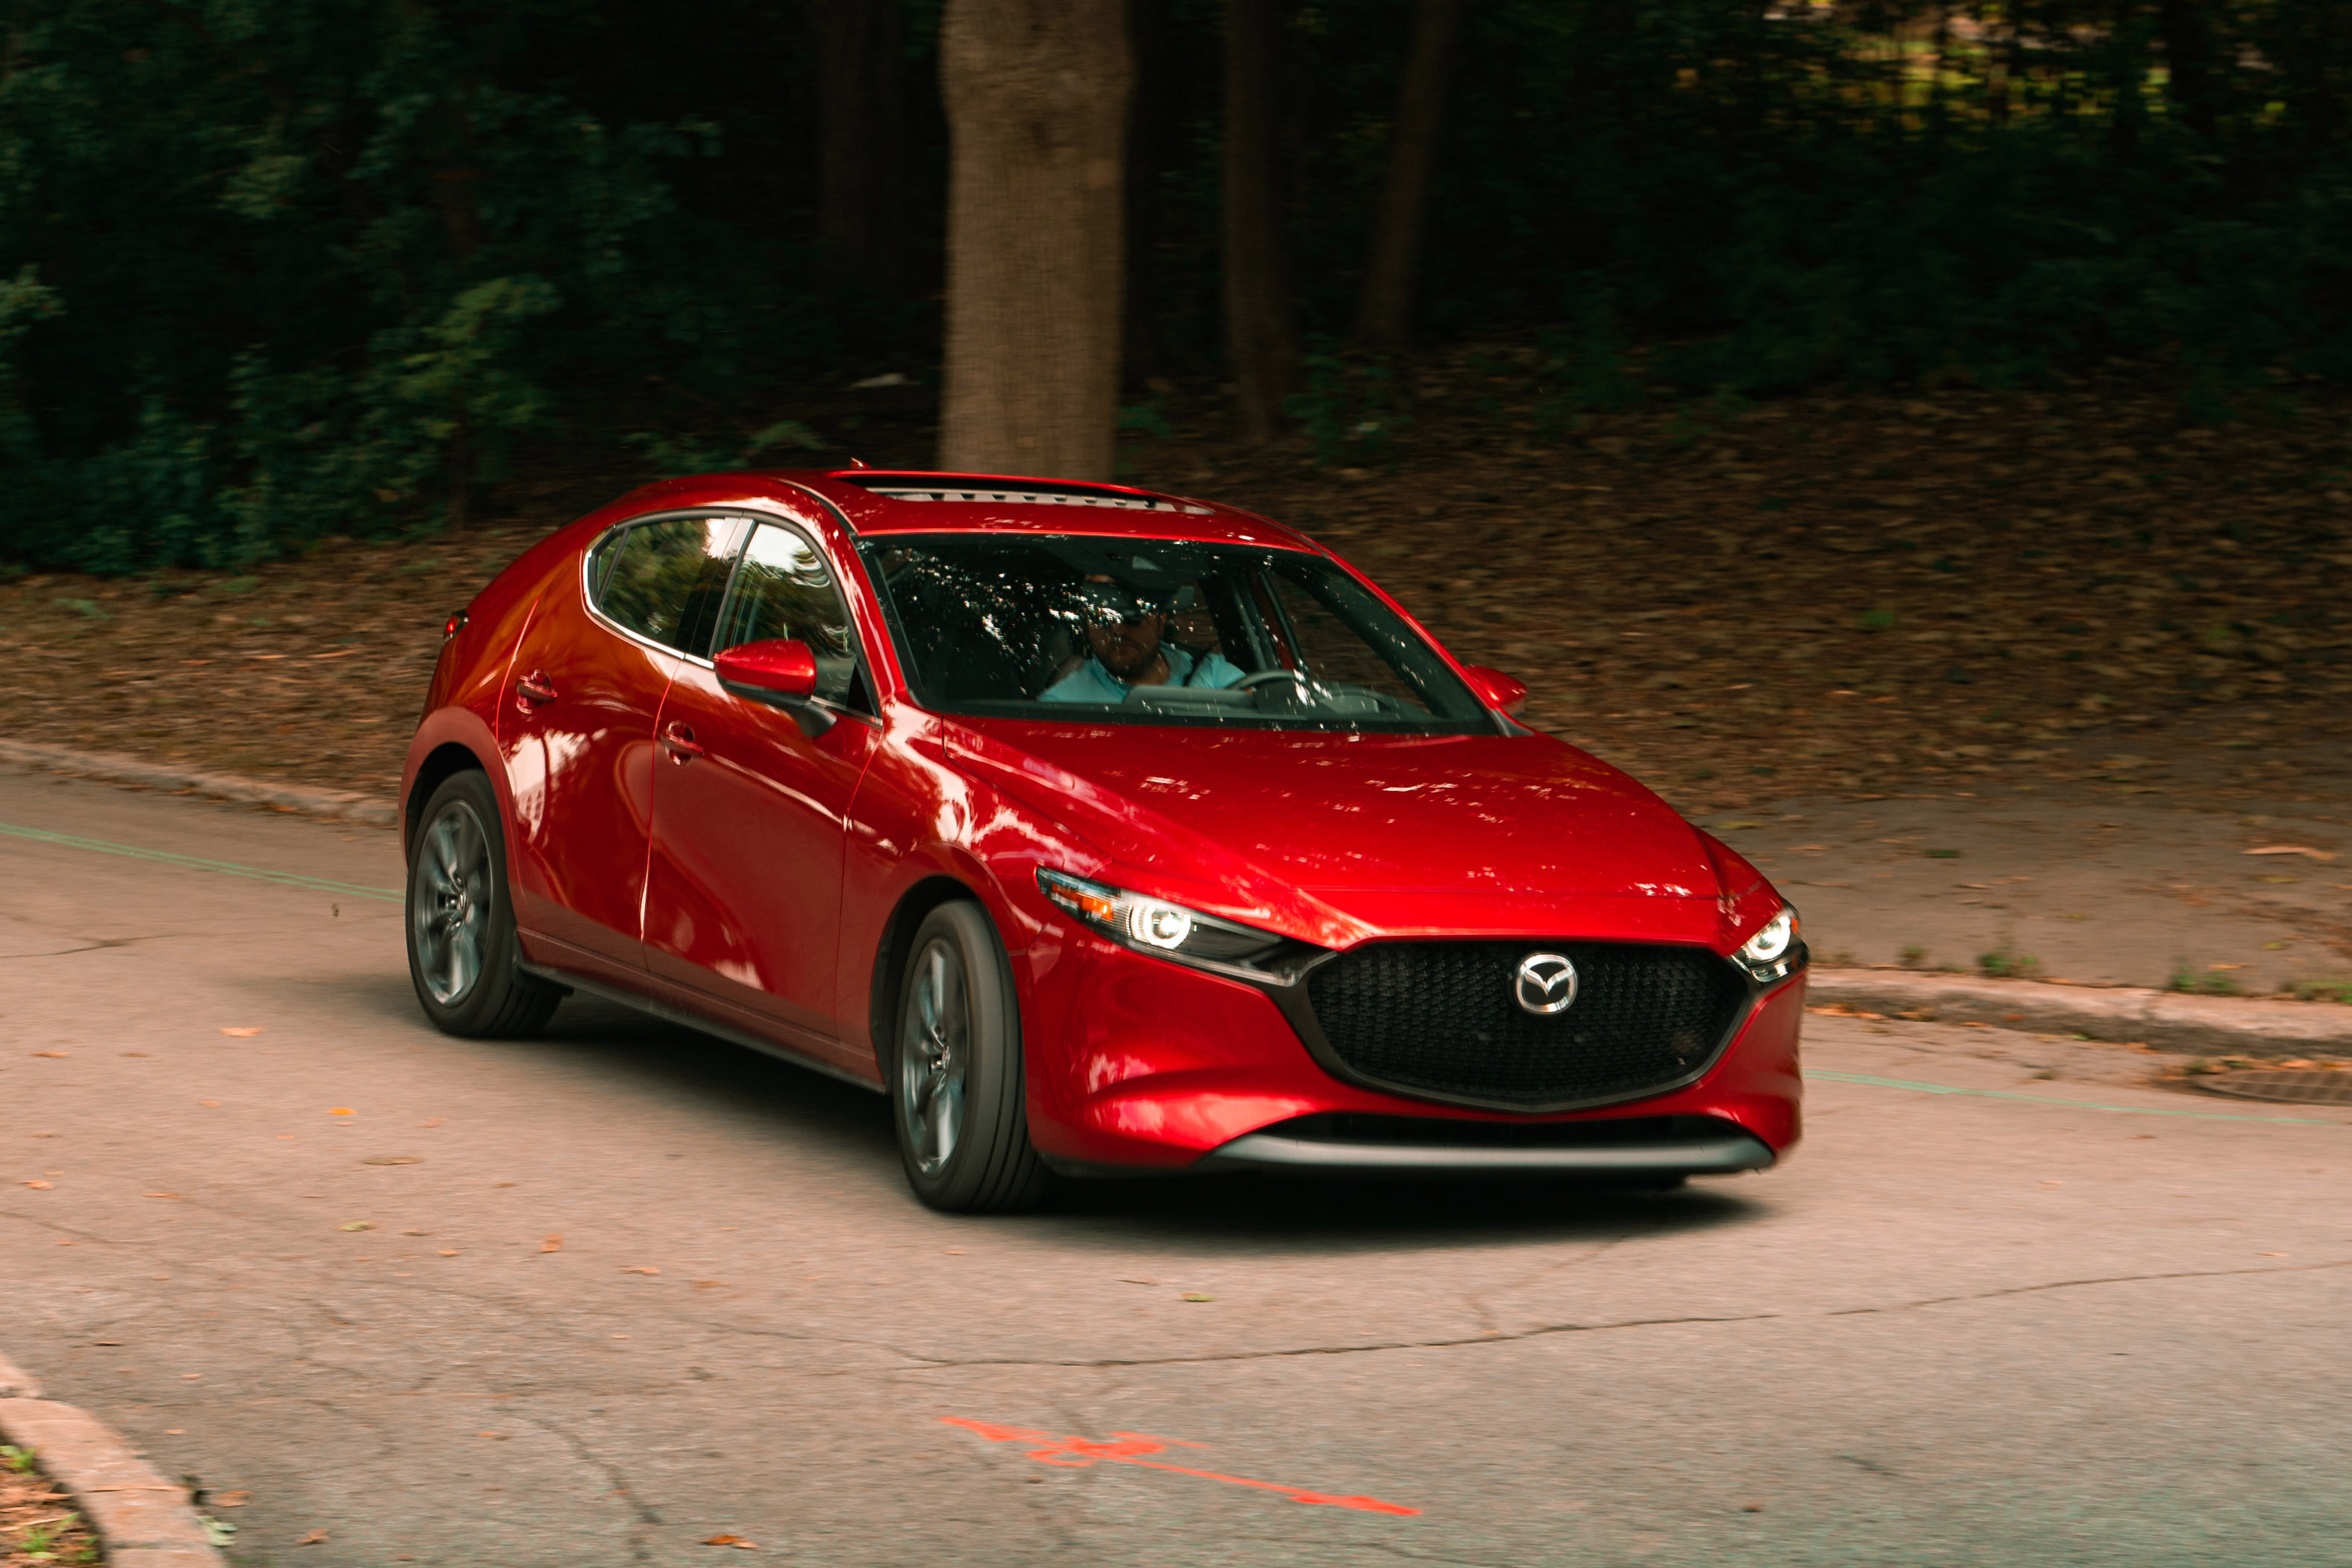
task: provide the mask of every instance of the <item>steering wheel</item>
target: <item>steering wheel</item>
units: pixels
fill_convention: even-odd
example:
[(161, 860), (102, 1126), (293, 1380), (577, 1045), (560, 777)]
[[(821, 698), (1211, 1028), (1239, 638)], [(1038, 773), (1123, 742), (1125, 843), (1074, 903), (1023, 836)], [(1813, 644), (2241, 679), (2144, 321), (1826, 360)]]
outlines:
[(1303, 672), (1284, 668), (1257, 672), (1245, 675), (1228, 689), (1247, 690), (1278, 680), (1288, 680), (1303, 688), (1309, 684)]

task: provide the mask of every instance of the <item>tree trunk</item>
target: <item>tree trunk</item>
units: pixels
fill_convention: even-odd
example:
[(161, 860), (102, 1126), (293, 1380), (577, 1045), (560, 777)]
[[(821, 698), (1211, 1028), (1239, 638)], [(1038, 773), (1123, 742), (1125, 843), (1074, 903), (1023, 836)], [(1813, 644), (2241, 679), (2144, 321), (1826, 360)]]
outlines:
[(828, 272), (835, 283), (859, 282), (885, 295), (904, 294), (913, 286), (909, 243), (915, 199), (910, 189), (908, 124), (903, 80), (903, 33), (899, 0), (810, 0), (810, 19), (816, 47), (820, 246)]
[(1276, 173), (1276, 79), (1280, 52), (1280, 0), (1226, 0), (1223, 170), (1223, 267), (1228, 356), (1234, 381), (1240, 434), (1249, 444), (1265, 444), (1276, 434), (1284, 398), (1295, 388), (1299, 353), (1282, 265), (1283, 213)]
[(2167, 66), (2167, 95), (2184, 125), (2209, 141), (2216, 135), (2218, 125), (2214, 87), (2214, 41), (2202, 0), (2160, 0), (2159, 26)]
[(1428, 193), (1432, 180), (1465, 0), (1418, 0), (1414, 36), (1407, 61), (1390, 151), (1389, 166), (1359, 304), (1355, 338), (1362, 347), (1388, 350), (1402, 350), (1410, 340), (1414, 279)]
[(1121, 173), (1130, 69), (1122, 0), (947, 0), (940, 33), (941, 89), (950, 133), (945, 361), (940, 459), (942, 469), (1101, 479), (1111, 477), (1117, 405), (1122, 254)]
[(1158, 230), (1160, 181), (1173, 158), (1181, 127), (1176, 112), (1178, 99), (1171, 53), (1170, 0), (1128, 0), (1129, 32), (1135, 66), (1124, 186), (1126, 278), (1123, 298), (1122, 362), (1124, 382), (1132, 388), (1160, 371), (1161, 347), (1156, 323), (1158, 270), (1153, 247)]

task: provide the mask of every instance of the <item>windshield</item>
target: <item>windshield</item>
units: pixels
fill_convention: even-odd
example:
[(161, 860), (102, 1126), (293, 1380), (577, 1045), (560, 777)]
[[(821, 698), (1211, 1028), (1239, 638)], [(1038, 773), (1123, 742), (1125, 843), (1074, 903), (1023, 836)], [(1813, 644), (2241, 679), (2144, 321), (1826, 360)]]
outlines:
[(1492, 717), (1433, 648), (1374, 595), (1328, 559), (1295, 551), (1207, 543), (1090, 536), (955, 535), (871, 538), (863, 545), (918, 701), (937, 711), (1039, 718), (1465, 732), (1491, 729)]

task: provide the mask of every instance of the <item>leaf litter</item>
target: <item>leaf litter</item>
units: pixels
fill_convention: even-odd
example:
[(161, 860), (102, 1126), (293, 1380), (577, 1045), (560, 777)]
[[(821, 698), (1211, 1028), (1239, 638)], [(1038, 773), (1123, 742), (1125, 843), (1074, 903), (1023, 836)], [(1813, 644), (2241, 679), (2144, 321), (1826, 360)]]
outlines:
[[(1967, 788), (1987, 779), (2084, 783), (2126, 794), (2160, 789), (2165, 762), (2194, 748), (2226, 765), (2221, 795), (2292, 784), (2292, 766), (2264, 749), (2351, 735), (2352, 398), (2305, 385), (2248, 399), (2245, 418), (2207, 428), (2185, 421), (2174, 390), (2130, 374), (2058, 378), (2042, 390), (1804, 393), (1761, 403), (1659, 397), (1628, 411), (1564, 411), (1525, 345), (1483, 344), (1426, 356), (1397, 376), (1415, 419), (1381, 450), (1318, 469), (1302, 435), (1251, 450), (1227, 441), (1224, 404), (1207, 382), (1162, 400), (1172, 440), (1134, 443), (1122, 456), (1129, 483), (1234, 502), (1298, 527), (1354, 560), (1465, 660), (1506, 668), (1533, 688), (1524, 719), (1624, 766), (1689, 811), (1734, 810), (1774, 796)], [(124, 581), (35, 574), (0, 587), (12, 735), (388, 797), (397, 789), (409, 714), (435, 664), (443, 618), (539, 537), (645, 476), (598, 459), (529, 470), (490, 500), (493, 525), (424, 542), (339, 543), (252, 569), (249, 591), (225, 597), (216, 573), (165, 571), (173, 593)], [(930, 460), (932, 416), (913, 411), (859, 430), (861, 456), (916, 467)], [(103, 624), (54, 608), (67, 589), (108, 606)], [(193, 643), (223, 654), (195, 684), (180, 666)], [(824, 430), (828, 408), (779, 409)]]

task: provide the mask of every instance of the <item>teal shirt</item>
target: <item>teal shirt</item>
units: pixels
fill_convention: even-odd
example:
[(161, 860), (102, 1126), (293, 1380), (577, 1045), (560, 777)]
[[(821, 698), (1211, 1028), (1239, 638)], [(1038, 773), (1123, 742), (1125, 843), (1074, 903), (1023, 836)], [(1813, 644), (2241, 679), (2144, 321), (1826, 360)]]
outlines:
[[(1098, 659), (1089, 657), (1086, 664), (1048, 688), (1041, 696), (1041, 701), (1115, 706), (1122, 704), (1132, 687), (1109, 673)], [(1218, 653), (1213, 652), (1196, 660), (1188, 651), (1173, 644), (1164, 643), (1160, 650), (1169, 663), (1169, 685), (1216, 688), (1231, 687), (1244, 678), (1244, 672)]]

